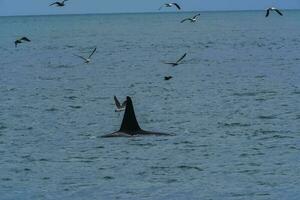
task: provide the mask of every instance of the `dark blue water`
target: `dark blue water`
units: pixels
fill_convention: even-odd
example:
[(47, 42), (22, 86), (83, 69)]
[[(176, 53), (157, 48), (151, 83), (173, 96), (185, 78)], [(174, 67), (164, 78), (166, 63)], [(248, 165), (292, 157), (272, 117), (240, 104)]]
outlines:
[[(189, 199), (247, 199), (298, 200), (300, 196), (300, 53), (300, 11), (284, 11), (284, 18), (274, 14), (266, 19), (263, 12), (204, 12), (196, 24), (178, 22), (196, 13), (95, 15), (75, 16), (7, 17), (0, 18), (0, 163), (0, 200), (63, 199), (178, 199), (182, 200)], [(114, 112), (113, 94), (123, 100), (128, 95), (132, 97), (138, 119), (143, 129), (172, 133), (176, 136), (162, 137), (144, 137), (104, 139), (99, 136), (118, 130), (123, 115)], [(88, 66), (72, 54), (87, 55), (96, 45), (99, 49)], [(164, 64), (163, 61), (174, 61), (185, 52), (189, 53), (182, 64), (173, 68)], [(28, 36), (33, 41), (15, 48), (13, 41), (20, 36)], [(167, 74), (175, 77), (169, 81), (162, 80)]]

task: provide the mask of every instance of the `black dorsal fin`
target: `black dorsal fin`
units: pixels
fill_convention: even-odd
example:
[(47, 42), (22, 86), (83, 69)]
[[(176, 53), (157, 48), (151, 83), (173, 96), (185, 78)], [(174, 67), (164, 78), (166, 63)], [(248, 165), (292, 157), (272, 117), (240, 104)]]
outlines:
[(126, 103), (126, 107), (123, 119), (120, 130), (120, 132), (124, 132), (128, 133), (141, 130), (141, 129), (136, 119), (136, 118), (132, 101), (130, 97), (128, 96), (127, 95)]

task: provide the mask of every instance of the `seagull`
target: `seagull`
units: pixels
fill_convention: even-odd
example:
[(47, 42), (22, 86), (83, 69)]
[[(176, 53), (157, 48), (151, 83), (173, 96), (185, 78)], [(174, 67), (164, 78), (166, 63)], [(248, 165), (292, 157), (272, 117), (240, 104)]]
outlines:
[(69, 0), (64, 0), (61, 2), (55, 2), (49, 5), (49, 6), (56, 5), (57, 7), (61, 7), (65, 6), (65, 2)]
[(278, 9), (274, 7), (271, 7), (267, 9), (267, 12), (265, 17), (268, 17), (270, 13), (270, 11), (276, 11), (279, 15), (283, 16), (283, 15)]
[(26, 42), (30, 42), (32, 41), (27, 38), (27, 37), (23, 37), (19, 39), (18, 39), (13, 43), (15, 43), (15, 47), (17, 47), (17, 45), (23, 43), (24, 41)]
[(163, 7), (172, 7), (173, 5), (177, 7), (178, 10), (181, 10), (181, 7), (176, 3), (166, 3), (162, 5), (159, 9), (160, 11), (162, 8)]
[(168, 80), (172, 79), (174, 77), (170, 76), (165, 76), (164, 79), (165, 80), (167, 81)]
[(116, 96), (114, 96), (114, 98), (115, 104), (117, 108), (116, 107), (115, 112), (120, 112), (125, 110), (126, 106), (126, 99), (122, 104), (122, 106)]
[(199, 14), (196, 15), (191, 18), (187, 18), (182, 20), (181, 23), (182, 23), (188, 20), (191, 22), (196, 22), (196, 18), (201, 15)]
[(173, 67), (179, 65), (182, 60), (186, 57), (187, 53), (186, 53), (178, 59), (175, 63), (173, 62), (167, 62), (164, 64), (169, 64), (173, 66)]
[(83, 62), (87, 64), (91, 62), (91, 58), (94, 53), (96, 52), (97, 48), (94, 48), (93, 52), (90, 54), (88, 58), (85, 58), (85, 57), (74, 54), (74, 56), (76, 56), (84, 60), (86, 62)]

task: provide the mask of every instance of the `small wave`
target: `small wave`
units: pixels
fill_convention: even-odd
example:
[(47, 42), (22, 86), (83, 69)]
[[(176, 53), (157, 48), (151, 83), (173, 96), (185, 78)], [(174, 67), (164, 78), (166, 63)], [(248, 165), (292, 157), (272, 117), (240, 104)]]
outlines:
[(24, 171), (28, 172), (31, 171), (33, 171), (29, 168), (24, 168)]
[(234, 197), (249, 197), (248, 199), (250, 198), (251, 200), (253, 196), (268, 196), (271, 194), (267, 193), (243, 193), (245, 194), (241, 193), (231, 193), (231, 196)]
[(288, 138), (292, 139), (295, 137), (285, 135), (281, 135), (277, 134), (278, 135), (275, 135), (271, 138), (283, 139)]
[(182, 166), (178, 166), (177, 168), (185, 170), (191, 170), (204, 171), (202, 168), (196, 166), (192, 166), (180, 165)]
[(68, 107), (75, 109), (79, 109), (83, 107), (79, 106), (74, 106), (72, 105)]
[(38, 79), (41, 80), (53, 80), (58, 81), (62, 79), (61, 77), (45, 77), (39, 76)]
[(14, 128), (15, 131), (22, 131), (27, 130), (31, 130), (34, 128), (32, 127), (22, 127), (18, 128)]
[(255, 130), (253, 136), (264, 135), (277, 134), (278, 132), (279, 131), (269, 130), (263, 130), (259, 129), (261, 130)]
[(260, 119), (276, 119), (276, 116), (274, 115), (261, 115), (257, 117)]
[(68, 162), (72, 162), (87, 163), (91, 163), (98, 159), (98, 157), (84, 157), (86, 158), (82, 157), (78, 157), (78, 156), (76, 157), (72, 157), (66, 160)]
[(222, 126), (227, 127), (248, 127), (252, 125), (250, 124), (244, 123), (234, 122), (232, 123), (218, 123)]
[(262, 140), (277, 139), (292, 139), (295, 137), (284, 135), (277, 134), (272, 136), (266, 137), (264, 137), (259, 140)]
[(243, 153), (238, 156), (240, 157), (248, 157), (250, 155), (246, 153)]
[(299, 89), (298, 91), (293, 91), (292, 94), (296, 94), (299, 95), (300, 93)]
[(1, 87), (1, 90), (4, 92), (10, 91), (14, 91), (18, 89), (16, 88), (8, 88), (4, 87), (6, 88), (3, 87), (3, 91)]
[(264, 102), (262, 101), (267, 101), (269, 99), (265, 98), (256, 98), (255, 101)]
[(75, 90), (70, 88), (66, 88), (66, 89), (63, 90), (69, 92), (74, 92)]
[(72, 45), (65, 45), (66, 48), (74, 48), (76, 46)]
[(248, 169), (247, 169), (245, 170), (241, 170), (236, 173), (244, 174), (253, 175), (260, 173), (259, 172), (261, 171), (256, 169), (250, 169), (252, 170)]
[(158, 170), (170, 169), (170, 167), (158, 166), (152, 166), (151, 169)]
[(183, 144), (193, 144), (193, 142), (187, 141), (183, 141), (181, 142), (177, 142), (173, 143), (176, 145)]
[(8, 128), (8, 127), (1, 123), (0, 124), (0, 130), (4, 130)]
[(135, 144), (130, 144), (134, 146), (138, 146), (149, 147), (156, 146), (156, 144), (150, 143), (133, 143)]
[(111, 176), (104, 176), (103, 179), (108, 180), (113, 180), (115, 178)]
[(75, 66), (73, 65), (58, 65), (56, 66), (50, 66), (48, 67), (59, 68), (72, 68)]
[(276, 91), (262, 90), (264, 91), (252, 92), (239, 92), (233, 93), (234, 96), (249, 97), (260, 95), (268, 94), (271, 95), (276, 95), (277, 93)]
[(43, 162), (47, 162), (51, 160), (44, 158), (42, 158), (37, 161)]
[(176, 179), (169, 179), (168, 178), (167, 183), (171, 184), (169, 183), (175, 183), (179, 181)]
[(255, 78), (261, 79), (266, 78), (266, 75), (259, 75), (255, 76)]
[(65, 96), (64, 98), (68, 99), (73, 100), (77, 99), (79, 97), (73, 96)]
[(53, 112), (58, 111), (58, 109), (53, 107), (54, 108), (52, 108), (45, 109), (45, 111), (49, 112)]
[(259, 93), (253, 92), (246, 92), (244, 93), (233, 93), (234, 96), (239, 96), (243, 97), (248, 96), (255, 96)]
[(11, 181), (13, 179), (9, 178), (1, 178), (2, 181)]
[(264, 90), (257, 92), (260, 94), (266, 94), (275, 95), (278, 93), (276, 91), (268, 90)]

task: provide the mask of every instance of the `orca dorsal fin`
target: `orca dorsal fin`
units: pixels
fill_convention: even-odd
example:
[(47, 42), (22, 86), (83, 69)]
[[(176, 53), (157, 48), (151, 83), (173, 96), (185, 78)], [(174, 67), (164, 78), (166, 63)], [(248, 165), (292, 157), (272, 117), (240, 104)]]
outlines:
[(126, 107), (123, 119), (120, 130), (120, 132), (127, 132), (127, 133), (141, 130), (141, 129), (138, 123), (136, 118), (132, 101), (130, 97), (128, 96), (127, 95), (126, 103)]

